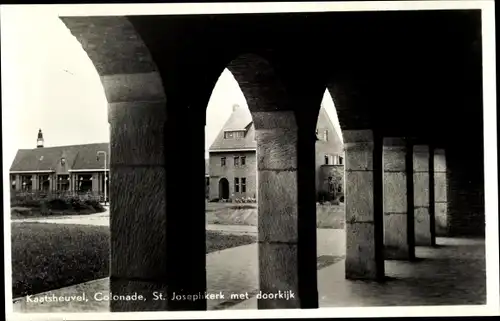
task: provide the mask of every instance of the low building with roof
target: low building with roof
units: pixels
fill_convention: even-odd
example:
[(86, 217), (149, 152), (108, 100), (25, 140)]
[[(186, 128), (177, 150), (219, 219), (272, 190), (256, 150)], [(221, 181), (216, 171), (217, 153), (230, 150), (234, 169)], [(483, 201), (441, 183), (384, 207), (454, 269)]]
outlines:
[[(48, 147), (44, 147), (43, 133), (40, 128), (37, 138), (37, 147), (33, 149), (22, 149), (18, 150), (10, 169), (10, 180), (12, 192), (39, 193), (90, 193), (95, 196), (104, 197), (104, 188), (106, 188), (106, 194), (109, 199), (110, 144), (106, 143), (98, 143)], [(206, 171), (207, 197), (208, 195), (208, 160), (206, 160)]]
[[(210, 147), (209, 152), (209, 200), (220, 199), (257, 198), (257, 170), (255, 129), (250, 112), (247, 108), (241, 108), (235, 104), (232, 113)], [(316, 134), (317, 138), (316, 147), (316, 190), (319, 198), (323, 195), (337, 195), (343, 192), (343, 144), (334, 127), (325, 109), (321, 107), (318, 118)]]
[(40, 129), (37, 140), (37, 148), (31, 149), (19, 149), (10, 169), (11, 190), (23, 192), (60, 193), (66, 192), (77, 193), (90, 193), (96, 196), (104, 194), (104, 188), (109, 196), (109, 143), (99, 143), (75, 145), (48, 147), (44, 147), (43, 135)]

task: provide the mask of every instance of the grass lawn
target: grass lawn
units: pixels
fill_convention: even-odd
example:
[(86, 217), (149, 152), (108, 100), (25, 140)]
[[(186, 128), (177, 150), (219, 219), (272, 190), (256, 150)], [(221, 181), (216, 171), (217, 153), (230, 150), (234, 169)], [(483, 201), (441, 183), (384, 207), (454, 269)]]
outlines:
[[(38, 223), (22, 223), (12, 222), (11, 226), (12, 244), (12, 254), (11, 258), (12, 264), (13, 298), (43, 292), (109, 276), (109, 252), (110, 232), (107, 226), (96, 226)], [(226, 235), (211, 231), (206, 231), (207, 237), (206, 252), (208, 253), (232, 247), (254, 243), (257, 238), (249, 235)]]
[[(240, 204), (228, 203), (206, 202), (206, 220), (208, 224), (233, 225), (244, 225), (257, 226), (258, 219), (257, 210), (257, 204), (253, 203)], [(345, 222), (345, 214), (343, 205), (317, 205), (316, 213), (317, 219), (317, 227), (322, 228), (343, 229)]]

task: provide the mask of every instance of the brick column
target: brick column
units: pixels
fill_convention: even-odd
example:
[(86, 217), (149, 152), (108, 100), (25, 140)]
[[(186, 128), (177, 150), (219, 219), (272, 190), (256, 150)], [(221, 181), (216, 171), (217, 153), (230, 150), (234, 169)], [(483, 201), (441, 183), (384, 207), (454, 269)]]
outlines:
[(37, 174), (33, 174), (32, 177), (32, 190), (33, 192), (38, 191), (38, 176)]
[(383, 145), (383, 166), (384, 172), (383, 181), (384, 187), (383, 191), (384, 219), (384, 250), (386, 259), (397, 259), (410, 260), (415, 258), (415, 249), (413, 227), (413, 212), (412, 203), (409, 199), (408, 186), (406, 140), (399, 138), (384, 138)]
[(434, 204), (435, 210), (436, 232), (436, 236), (446, 236), (448, 233), (447, 206), (448, 206), (447, 197), (447, 176), (446, 157), (444, 149), (434, 149), (434, 187), (435, 191)]
[(371, 130), (352, 130), (343, 132), (345, 151), (345, 201), (346, 223), (346, 279), (382, 279), (384, 275), (383, 238), (382, 179), (382, 157), (381, 144), (377, 143)]
[(430, 246), (434, 245), (434, 233), (432, 230), (430, 205), (430, 173), (429, 169), (430, 161), (430, 156), (429, 147), (425, 145), (415, 145), (413, 148), (413, 171), (414, 193), (414, 211), (415, 233), (415, 244), (422, 246)]
[[(173, 106), (167, 117), (166, 102), (159, 99), (155, 101), (109, 103), (109, 117), (111, 126), (110, 201), (111, 259), (110, 283), (113, 294), (132, 294), (136, 292), (146, 297), (147, 301), (111, 301), (111, 311), (205, 310), (207, 301), (202, 297), (198, 300), (171, 300), (174, 295), (198, 295), (206, 290), (205, 252), (204, 177), (204, 116), (187, 114), (185, 106)], [(166, 157), (167, 148), (182, 156), (182, 161), (175, 157)], [(165, 300), (153, 300), (154, 291), (162, 294)]]
[(18, 174), (15, 175), (15, 180), (16, 184), (15, 187), (16, 191), (22, 190), (22, 185), (21, 176)]
[(92, 192), (94, 195), (98, 195), (99, 189), (99, 173), (93, 173), (92, 176)]
[(49, 175), (49, 193), (52, 193), (53, 192), (55, 188), (54, 187), (56, 182), (55, 181), (56, 179), (56, 175), (51, 173)]
[(258, 309), (318, 308), (316, 253), (316, 223), (314, 189), (315, 177), (314, 131), (311, 126), (310, 136), (305, 128), (303, 134), (299, 136), (294, 111), (276, 111), (274, 112), (254, 112), (253, 116), (257, 132), (258, 192), (258, 224), (260, 292), (265, 293), (293, 293), (296, 298), (280, 299), (259, 299)]

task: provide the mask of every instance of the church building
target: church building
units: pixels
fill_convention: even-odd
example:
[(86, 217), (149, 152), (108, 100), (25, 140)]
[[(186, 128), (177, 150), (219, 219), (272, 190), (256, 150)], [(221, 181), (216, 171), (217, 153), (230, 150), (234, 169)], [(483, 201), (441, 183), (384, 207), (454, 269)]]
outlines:
[[(232, 113), (209, 149), (209, 200), (252, 198), (257, 198), (257, 170), (255, 130), (250, 112), (247, 108), (241, 108), (234, 104)], [(343, 144), (334, 127), (325, 109), (321, 107), (318, 119), (316, 133), (317, 138), (316, 145), (316, 188), (318, 200), (334, 199), (343, 193)]]

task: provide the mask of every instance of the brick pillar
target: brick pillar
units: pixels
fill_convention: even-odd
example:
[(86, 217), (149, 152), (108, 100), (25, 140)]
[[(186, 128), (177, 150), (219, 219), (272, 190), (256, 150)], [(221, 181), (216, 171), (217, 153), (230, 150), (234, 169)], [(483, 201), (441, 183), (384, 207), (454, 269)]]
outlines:
[(383, 145), (383, 166), (384, 172), (383, 181), (384, 187), (383, 191), (384, 219), (384, 250), (386, 259), (397, 259), (410, 260), (414, 259), (415, 255), (414, 233), (412, 200), (409, 198), (407, 168), (407, 157), (406, 140), (399, 138), (384, 138)]
[(32, 190), (33, 192), (38, 191), (38, 176), (37, 174), (33, 174), (32, 177)]
[(295, 299), (258, 299), (258, 309), (318, 308), (316, 252), (316, 224), (314, 188), (315, 180), (315, 167), (314, 128), (301, 128), (300, 134), (293, 111), (277, 111), (275, 112), (252, 112), (257, 132), (258, 192), (258, 224), (260, 292), (265, 293), (291, 292), (295, 295)]
[(55, 188), (54, 188), (56, 181), (55, 183), (56, 178), (56, 175), (51, 173), (49, 175), (49, 192), (51, 193), (53, 192)]
[(18, 174), (16, 174), (15, 177), (15, 183), (16, 181), (15, 189), (18, 191), (22, 189), (22, 185), (21, 176)]
[[(204, 177), (204, 118), (186, 114), (180, 115), (174, 113), (181, 112), (185, 106), (173, 107), (167, 118), (166, 104), (164, 100), (139, 102), (118, 102), (109, 104), (109, 119), (111, 126), (110, 203), (111, 257), (110, 288), (113, 294), (143, 294), (147, 301), (112, 301), (110, 307), (114, 311), (206, 310), (206, 300), (171, 300), (173, 295), (192, 295), (202, 293), (206, 290), (205, 252)], [(165, 157), (167, 149), (182, 155), (182, 162), (176, 157)], [(155, 291), (163, 294), (165, 300), (152, 300)]]
[(99, 189), (99, 173), (93, 173), (92, 176), (92, 192), (94, 195), (98, 195)]
[(444, 149), (434, 149), (434, 187), (435, 191), (434, 204), (435, 210), (436, 232), (436, 236), (445, 236), (448, 234), (448, 230), (447, 209), (448, 205), (447, 198), (447, 178), (446, 157)]
[(434, 245), (434, 232), (432, 231), (430, 203), (430, 173), (429, 169), (430, 161), (430, 154), (429, 147), (425, 145), (415, 145), (413, 148), (413, 171), (414, 193), (414, 211), (415, 233), (415, 244), (422, 246), (430, 246)]
[(370, 130), (352, 130), (343, 132), (345, 151), (345, 201), (346, 223), (346, 279), (382, 279), (385, 273), (383, 251), (383, 219), (382, 196), (382, 155), (381, 144), (374, 139), (374, 133)]

